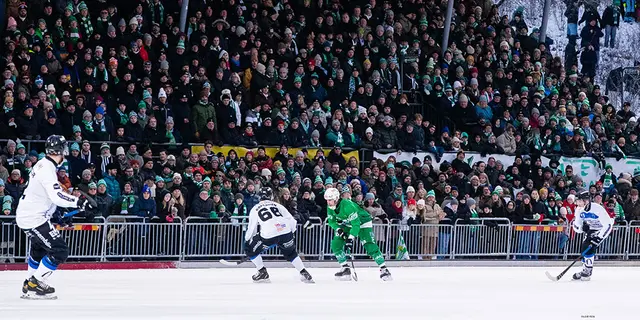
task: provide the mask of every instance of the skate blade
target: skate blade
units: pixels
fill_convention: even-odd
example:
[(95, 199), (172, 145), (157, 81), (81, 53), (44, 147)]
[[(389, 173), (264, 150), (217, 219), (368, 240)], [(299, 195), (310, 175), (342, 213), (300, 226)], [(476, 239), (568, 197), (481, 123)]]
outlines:
[(583, 281), (590, 281), (590, 277), (581, 277), (580, 280)]
[(34, 293), (30, 292), (26, 294), (22, 294), (20, 298), (22, 299), (29, 300), (56, 300), (59, 298), (54, 294), (42, 295), (38, 295)]
[(301, 282), (309, 284), (315, 284), (315, 281), (312, 279), (301, 278)]
[(352, 279), (351, 275), (346, 275), (344, 276), (337, 276), (334, 278), (338, 281), (351, 281)]
[(392, 276), (388, 275), (390, 276), (384, 276), (380, 278), (384, 281), (391, 281), (393, 280)]
[(260, 280), (253, 280), (254, 283), (271, 283), (270, 279), (262, 279)]

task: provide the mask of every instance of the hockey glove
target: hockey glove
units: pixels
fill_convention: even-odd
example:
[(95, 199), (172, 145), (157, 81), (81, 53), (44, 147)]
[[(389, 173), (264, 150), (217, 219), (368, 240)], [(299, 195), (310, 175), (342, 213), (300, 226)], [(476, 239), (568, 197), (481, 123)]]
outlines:
[(336, 229), (335, 234), (335, 235), (344, 239), (346, 239), (348, 236), (344, 231), (343, 229), (340, 228)]
[(89, 200), (87, 198), (81, 197), (83, 198), (79, 198), (77, 202), (77, 206), (80, 211), (85, 211), (93, 209), (93, 207)]
[(348, 237), (345, 242), (344, 251), (348, 253), (351, 253), (353, 248), (354, 242), (354, 238), (352, 237)]
[(594, 248), (598, 247), (601, 243), (603, 240), (604, 239), (596, 235), (594, 235), (589, 237), (589, 241)]

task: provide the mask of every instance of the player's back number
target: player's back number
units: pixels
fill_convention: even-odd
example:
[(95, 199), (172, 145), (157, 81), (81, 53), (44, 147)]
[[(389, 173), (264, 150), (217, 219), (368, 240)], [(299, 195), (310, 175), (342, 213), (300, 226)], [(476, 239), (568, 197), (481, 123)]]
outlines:
[(268, 207), (264, 207), (258, 210), (258, 214), (259, 218), (263, 221), (266, 221), (272, 218), (273, 216), (278, 217), (282, 217), (282, 214), (281, 214), (276, 206), (272, 206)]

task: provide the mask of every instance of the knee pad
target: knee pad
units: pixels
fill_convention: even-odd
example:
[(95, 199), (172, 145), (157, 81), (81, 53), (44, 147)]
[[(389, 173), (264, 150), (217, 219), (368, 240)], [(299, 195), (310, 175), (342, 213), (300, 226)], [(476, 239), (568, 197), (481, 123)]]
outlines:
[(44, 250), (36, 249), (35, 246), (32, 246), (32, 248), (29, 253), (29, 257), (33, 260), (37, 262), (40, 262), (47, 254), (48, 253)]
[(50, 259), (54, 264), (59, 265), (65, 262), (67, 259), (69, 255), (69, 251), (68, 247), (65, 246), (65, 247), (50, 253), (49, 256)]
[(296, 247), (292, 245), (291, 247), (282, 246), (281, 248), (284, 258), (288, 261), (293, 261), (298, 255), (297, 250), (294, 248)]

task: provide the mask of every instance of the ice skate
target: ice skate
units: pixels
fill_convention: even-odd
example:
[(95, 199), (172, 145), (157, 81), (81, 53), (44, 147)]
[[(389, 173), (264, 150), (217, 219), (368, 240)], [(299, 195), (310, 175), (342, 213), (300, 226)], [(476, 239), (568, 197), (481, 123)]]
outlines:
[(315, 282), (309, 272), (305, 269), (304, 268), (301, 272), (300, 270), (301, 280), (302, 282), (307, 283), (315, 283)]
[(349, 281), (352, 279), (351, 276), (351, 271), (349, 267), (344, 266), (340, 271), (335, 274), (335, 276), (336, 280), (343, 281)]
[(592, 272), (592, 268), (584, 267), (582, 271), (574, 274), (572, 278), (573, 280), (590, 281), (590, 279)]
[(267, 268), (262, 267), (255, 275), (252, 276), (254, 283), (270, 283), (269, 275), (266, 269)]
[[(27, 293), (24, 293), (21, 297), (22, 299), (39, 300), (53, 300), (58, 298), (55, 294), (55, 288), (51, 287), (42, 281), (38, 281), (35, 277), (31, 277), (27, 282)], [(24, 291), (24, 285), (23, 288)]]
[(23, 283), (22, 292), (23, 294), (27, 294), (28, 292), (28, 286), (29, 280), (27, 279), (25, 279)]
[(387, 267), (381, 267), (380, 269), (381, 275), (380, 273), (380, 278), (384, 281), (389, 281), (393, 280), (393, 279)]

